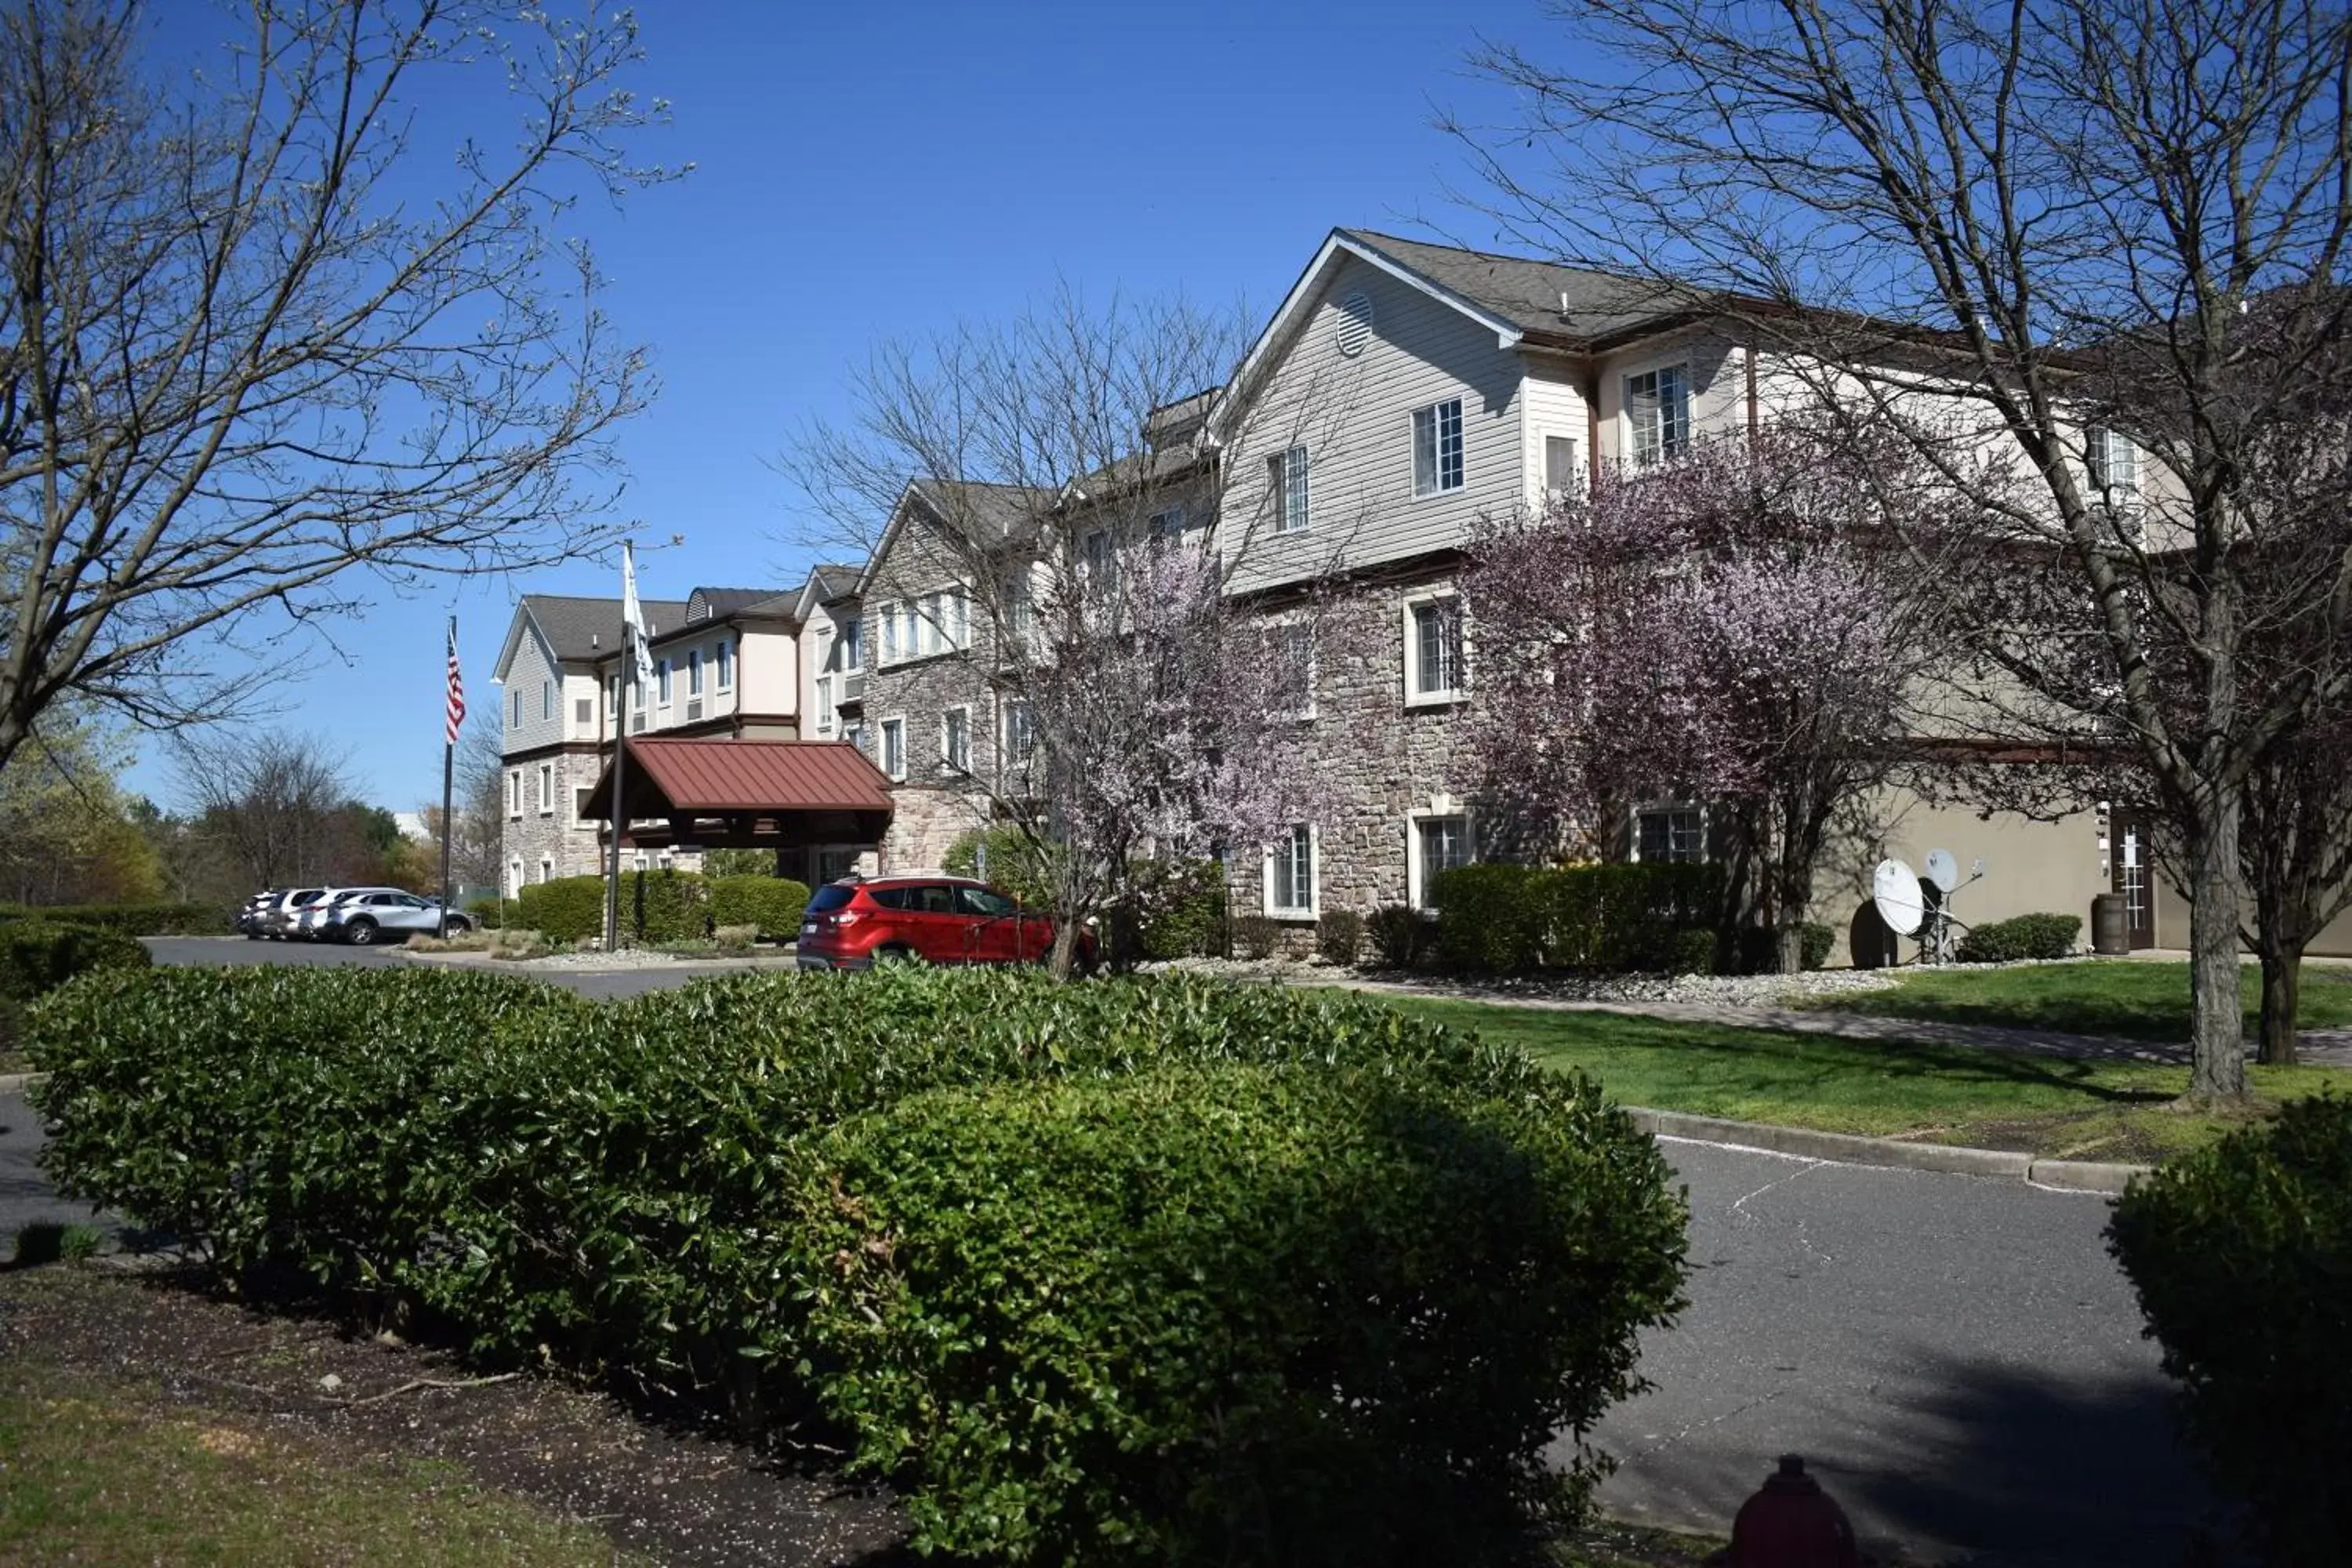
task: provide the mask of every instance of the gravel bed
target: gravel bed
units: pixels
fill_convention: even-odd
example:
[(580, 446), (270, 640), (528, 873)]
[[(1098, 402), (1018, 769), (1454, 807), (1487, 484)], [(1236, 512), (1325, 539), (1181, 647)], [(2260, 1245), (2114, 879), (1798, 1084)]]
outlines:
[(1211, 974), (1229, 979), (1298, 984), (1336, 984), (1362, 981), (1451, 995), (1557, 1001), (1697, 1004), (1733, 1007), (1769, 1008), (1809, 996), (1883, 990), (1895, 985), (1900, 971), (1835, 969), (1789, 975), (1552, 974), (1464, 979), (1413, 971), (1349, 970), (1324, 963), (1282, 960), (1255, 961), (1192, 959), (1143, 966), (1150, 970)]

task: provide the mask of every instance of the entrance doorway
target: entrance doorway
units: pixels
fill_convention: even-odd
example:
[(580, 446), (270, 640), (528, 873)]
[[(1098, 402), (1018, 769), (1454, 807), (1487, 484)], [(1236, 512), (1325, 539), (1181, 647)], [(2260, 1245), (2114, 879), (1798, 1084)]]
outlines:
[(2155, 942), (2153, 896), (2153, 857), (2146, 818), (2118, 814), (2112, 821), (2111, 890), (2125, 900), (2129, 945), (2134, 951), (2151, 948)]

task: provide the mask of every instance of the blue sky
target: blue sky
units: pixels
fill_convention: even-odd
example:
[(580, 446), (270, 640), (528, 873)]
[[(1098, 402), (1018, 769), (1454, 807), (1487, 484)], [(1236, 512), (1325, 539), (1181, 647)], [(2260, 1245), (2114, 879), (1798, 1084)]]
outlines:
[[(612, 283), (604, 303), (622, 332), (652, 347), (663, 392), (619, 437), (629, 483), (620, 509), (646, 541), (687, 538), (640, 563), (648, 595), (680, 597), (693, 585), (794, 582), (813, 557), (796, 542), (814, 524), (767, 462), (806, 415), (845, 412), (848, 373), (878, 341), (1013, 313), (1057, 281), (1272, 309), (1333, 225), (1491, 243), (1493, 226), (1448, 195), (1475, 183), (1465, 157), (1431, 121), (1439, 105), (1491, 121), (1504, 106), (1462, 64), (1480, 36), (1526, 41), (1553, 37), (1536, 0), (1329, 5), (1188, 0), (1185, 5), (1003, 4), (806, 5), (786, 0), (663, 0), (638, 7), (647, 57), (635, 85), (673, 101), (674, 123), (642, 143), (647, 158), (698, 165), (685, 181), (575, 216)], [(441, 620), (455, 611), (471, 700), (492, 703), (491, 667), (519, 592), (618, 593), (617, 572), (583, 564), (519, 581), (443, 581), (415, 598), (383, 598), (341, 645), (305, 658), (273, 724), (315, 733), (349, 751), (354, 782), (368, 798), (400, 811), (438, 795)], [(168, 773), (150, 745), (131, 785), (168, 795)]]

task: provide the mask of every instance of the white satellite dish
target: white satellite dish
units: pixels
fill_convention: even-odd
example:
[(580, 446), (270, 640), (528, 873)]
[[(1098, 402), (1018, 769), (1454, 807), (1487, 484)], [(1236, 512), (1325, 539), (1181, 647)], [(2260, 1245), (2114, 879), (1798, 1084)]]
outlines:
[(1905, 862), (1892, 858), (1880, 861), (1874, 872), (1874, 902), (1882, 920), (1896, 935), (1912, 935), (1919, 930), (1924, 917), (1925, 908), (1920, 880)]
[(1956, 858), (1949, 852), (1941, 848), (1931, 850), (1925, 859), (1924, 877), (1945, 894), (1953, 893), (1961, 884), (1961, 875)]

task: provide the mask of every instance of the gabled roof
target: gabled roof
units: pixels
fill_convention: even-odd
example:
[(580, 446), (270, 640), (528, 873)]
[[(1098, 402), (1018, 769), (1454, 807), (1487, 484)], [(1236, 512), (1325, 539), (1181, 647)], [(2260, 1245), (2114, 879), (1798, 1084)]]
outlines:
[(857, 567), (828, 563), (814, 567), (797, 594), (794, 608), (795, 616), (804, 623), (818, 607), (835, 605), (856, 597), (860, 584), (861, 572)]
[[(611, 657), (621, 647), (622, 601), (618, 598), (530, 594), (521, 596), (495, 668), (494, 679), (502, 681), (526, 632), (536, 635), (552, 661), (559, 664), (593, 661)], [(649, 630), (656, 637), (684, 622), (687, 607), (685, 601), (640, 599)]]
[(1710, 297), (1699, 290), (1567, 265), (1421, 242), (1366, 230), (1334, 228), (1251, 347), (1227, 390), (1237, 394), (1218, 409), (1212, 424), (1226, 420), (1304, 325), (1334, 273), (1351, 259), (1379, 269), (1494, 332), (1500, 350), (1534, 346), (1588, 352), (1679, 324), (1705, 312)]
[(969, 480), (955, 481), (922, 479), (909, 481), (894, 508), (888, 522), (857, 579), (856, 593), (865, 595), (901, 531), (911, 509), (919, 505), (939, 519), (971, 522), (989, 543), (1010, 541), (1024, 532), (1036, 517), (1055, 505), (1059, 492), (1038, 488)]

